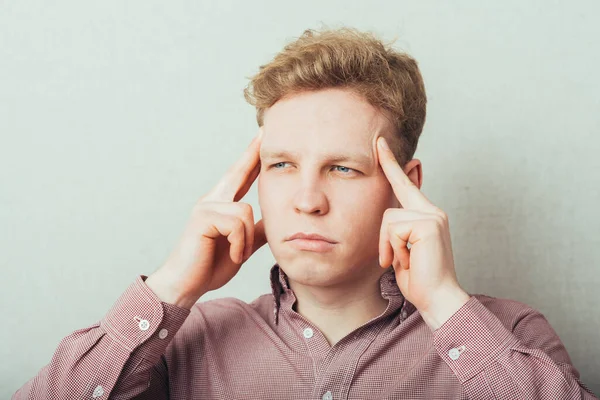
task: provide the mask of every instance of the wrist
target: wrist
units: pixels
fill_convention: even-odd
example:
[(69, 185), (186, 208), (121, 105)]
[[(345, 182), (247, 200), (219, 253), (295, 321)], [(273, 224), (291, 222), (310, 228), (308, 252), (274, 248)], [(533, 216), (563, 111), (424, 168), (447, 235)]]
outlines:
[(419, 309), (421, 316), (433, 332), (440, 327), (465, 304), (470, 300), (470, 295), (460, 287), (456, 287), (451, 289), (445, 289), (438, 291), (426, 309)]
[(170, 284), (168, 280), (161, 277), (155, 272), (149, 276), (145, 281), (145, 283), (157, 296), (162, 302), (172, 304), (182, 308), (191, 309), (196, 302), (198, 301), (199, 297), (187, 295), (176, 289), (177, 285)]

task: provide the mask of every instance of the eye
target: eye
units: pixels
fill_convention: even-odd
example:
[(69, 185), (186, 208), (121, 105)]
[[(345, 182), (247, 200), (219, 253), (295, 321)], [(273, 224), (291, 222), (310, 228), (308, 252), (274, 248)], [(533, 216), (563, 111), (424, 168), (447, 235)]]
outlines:
[[(347, 167), (341, 166), (333, 166), (335, 167), (342, 168), (348, 171), (353, 171), (358, 172), (355, 170)], [(343, 170), (342, 172), (344, 172)], [(347, 174), (346, 172), (345, 174)]]
[[(275, 167), (281, 164), (288, 164), (285, 162), (279, 162), (275, 164), (270, 165), (272, 166), (270, 167)], [(279, 169), (281, 168), (277, 168), (275, 169)]]
[[(346, 167), (337, 165), (336, 165), (332, 167), (335, 168), (340, 168), (338, 171), (342, 172), (343, 175), (348, 175), (352, 172), (360, 172), (351, 168)], [(286, 162), (279, 162), (271, 165), (269, 166), (272, 168), (279, 169), (283, 169), (277, 167), (283, 164), (289, 164)]]

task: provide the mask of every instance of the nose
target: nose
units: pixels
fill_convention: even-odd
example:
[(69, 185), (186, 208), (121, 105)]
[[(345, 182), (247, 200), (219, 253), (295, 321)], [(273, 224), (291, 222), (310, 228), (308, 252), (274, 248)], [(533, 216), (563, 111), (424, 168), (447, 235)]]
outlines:
[(323, 191), (317, 184), (310, 184), (300, 188), (294, 197), (294, 207), (296, 212), (299, 213), (323, 215), (327, 213), (329, 208), (326, 194)]

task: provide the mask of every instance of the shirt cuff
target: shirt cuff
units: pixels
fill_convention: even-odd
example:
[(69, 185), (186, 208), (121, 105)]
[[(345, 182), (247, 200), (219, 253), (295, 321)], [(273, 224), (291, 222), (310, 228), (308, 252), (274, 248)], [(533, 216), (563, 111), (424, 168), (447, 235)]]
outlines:
[(469, 300), (439, 328), (434, 333), (433, 343), (438, 353), (462, 383), (472, 378), (497, 359), (500, 354), (517, 342), (517, 338), (508, 330), (504, 326), (499, 319), (480, 302), (475, 296), (471, 296)]
[(165, 351), (172, 338), (185, 321), (191, 310), (161, 301), (158, 297), (145, 283), (147, 276), (143, 275), (138, 275), (135, 280), (125, 291), (110, 310), (100, 322), (100, 326), (112, 338), (131, 353), (143, 343), (148, 342), (144, 347), (143, 352), (146, 356), (144, 358), (155, 360), (159, 358)]

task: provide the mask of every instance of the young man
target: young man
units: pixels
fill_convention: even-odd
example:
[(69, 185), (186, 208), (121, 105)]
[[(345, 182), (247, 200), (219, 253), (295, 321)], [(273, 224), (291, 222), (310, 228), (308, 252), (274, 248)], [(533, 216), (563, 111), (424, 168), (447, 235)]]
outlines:
[[(50, 363), (13, 398), (108, 399), (553, 399), (590, 399), (595, 398), (580, 380), (563, 345), (542, 314), (519, 302), (465, 293), (456, 278), (447, 216), (420, 192), (423, 177), (421, 162), (413, 157), (425, 119), (426, 94), (416, 61), (385, 46), (372, 36), (349, 29), (320, 32), (307, 31), (260, 70), (246, 91), (246, 99), (257, 108), (259, 132), (244, 154), (215, 187), (197, 202), (180, 241), (164, 265), (148, 277), (140, 275), (98, 324), (74, 332), (61, 341)], [(271, 271), (272, 292), (248, 304), (233, 298), (196, 303), (205, 293), (225, 285), (256, 250), (267, 242), (277, 262)], [(262, 221), (254, 222), (252, 207), (240, 201), (257, 178)]]

